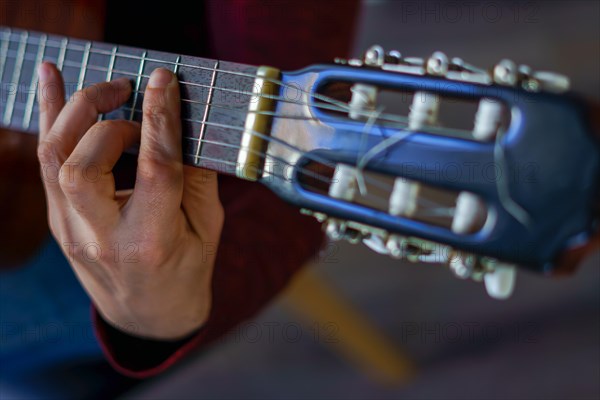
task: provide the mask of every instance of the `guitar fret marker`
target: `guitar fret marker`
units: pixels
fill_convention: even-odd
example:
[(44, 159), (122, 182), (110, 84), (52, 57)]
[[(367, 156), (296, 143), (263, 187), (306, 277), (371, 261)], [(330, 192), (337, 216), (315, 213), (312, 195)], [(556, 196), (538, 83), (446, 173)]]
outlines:
[(133, 121), (134, 115), (135, 114), (137, 101), (142, 78), (145, 62), (146, 54), (147, 56), (147, 51), (144, 51), (144, 52), (141, 58), (138, 75), (137, 75), (134, 95), (130, 114), (129, 119), (131, 121)]
[(34, 90), (37, 80), (37, 69), (42, 62), (45, 50), (47, 36), (42, 34), (38, 48), (36, 59), (33, 70), (32, 75), (27, 102), (23, 119), (23, 123), (22, 126), (24, 130), (28, 130), (32, 119), (33, 112), (33, 108), (37, 90)]
[(199, 135), (199, 141), (196, 150), (196, 156), (195, 154), (196, 163), (198, 163), (200, 153), (202, 145), (202, 141), (204, 137), (206, 129), (206, 124), (208, 117), (210, 106), (212, 99), (213, 92), (213, 88), (215, 84), (217, 71), (219, 65), (219, 61), (216, 61), (213, 71), (209, 88), (207, 99), (207, 104), (206, 104), (201, 127)]
[(91, 42), (87, 42), (85, 46), (85, 49), (83, 54), (82, 63), (80, 68), (80, 72), (78, 80), (77, 90), (82, 90), (87, 70), (87, 66), (89, 58), (90, 50), (91, 46)]
[(11, 84), (14, 84), (14, 90), (9, 92), (7, 103), (3, 120), (3, 125), (8, 126), (11, 124), (14, 108), (19, 82), (21, 72), (24, 59), (25, 51), (27, 46), (27, 42), (28, 32), (26, 31), (22, 33), (17, 53), (17, 57), (12, 77)]

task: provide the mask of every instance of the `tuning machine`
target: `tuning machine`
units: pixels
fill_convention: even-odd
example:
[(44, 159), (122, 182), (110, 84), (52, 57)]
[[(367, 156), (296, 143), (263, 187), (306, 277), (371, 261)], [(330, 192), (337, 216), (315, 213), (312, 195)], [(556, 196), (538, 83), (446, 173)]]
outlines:
[(558, 73), (546, 71), (535, 71), (530, 67), (526, 65), (521, 65), (517, 66), (512, 60), (503, 59), (495, 66), (493, 71), (494, 81), (499, 84), (507, 86), (518, 86), (528, 91), (534, 92), (545, 91), (555, 93), (562, 93), (570, 90), (570, 79), (566, 76)]
[(568, 77), (554, 72), (542, 71), (533, 71), (528, 65), (518, 65), (509, 59), (503, 59), (489, 71), (472, 65), (457, 57), (449, 59), (444, 53), (437, 51), (425, 60), (417, 57), (403, 57), (399, 51), (395, 50), (387, 52), (379, 45), (374, 45), (369, 48), (361, 58), (347, 59), (337, 58), (333, 61), (339, 64), (361, 67), (366, 66), (389, 71), (415, 75), (426, 75), (437, 76), (455, 81), (488, 85), (495, 83), (506, 86), (519, 87), (531, 92), (546, 91), (556, 93), (562, 93), (570, 89), (570, 81)]

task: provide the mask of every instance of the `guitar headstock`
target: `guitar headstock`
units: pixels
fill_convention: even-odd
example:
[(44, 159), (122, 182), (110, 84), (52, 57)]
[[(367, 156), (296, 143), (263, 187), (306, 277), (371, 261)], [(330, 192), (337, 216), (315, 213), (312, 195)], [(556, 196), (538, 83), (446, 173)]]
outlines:
[[(437, 51), (428, 59), (404, 57), (397, 51), (385, 52), (380, 46), (372, 46), (361, 59), (336, 59), (334, 65), (318, 65), (282, 76), (260, 180), (285, 199), (297, 205), (323, 223), (329, 239), (362, 242), (379, 253), (416, 262), (431, 262), (447, 265), (457, 277), (484, 281), (491, 297), (507, 298), (513, 290), (516, 267), (551, 273), (558, 257), (565, 251), (586, 242), (597, 228), (596, 209), (600, 171), (600, 150), (585, 114), (585, 106), (568, 92), (569, 79), (559, 74), (537, 71), (505, 59), (487, 71)], [(447, 126), (443, 123), (456, 117), (453, 112), (442, 117), (444, 110), (455, 110), (458, 103), (467, 105), (467, 125)], [(407, 110), (393, 110), (405, 100)]]

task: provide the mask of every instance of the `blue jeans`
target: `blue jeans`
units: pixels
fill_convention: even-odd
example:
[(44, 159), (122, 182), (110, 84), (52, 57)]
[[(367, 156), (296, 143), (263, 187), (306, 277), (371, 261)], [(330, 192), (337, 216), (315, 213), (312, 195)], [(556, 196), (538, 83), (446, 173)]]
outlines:
[(98, 398), (116, 395), (135, 383), (113, 371), (103, 358), (100, 348), (94, 336), (90, 315), (90, 300), (80, 285), (56, 242), (50, 237), (35, 256), (26, 264), (14, 269), (0, 270), (0, 398), (44, 397), (71, 398)]

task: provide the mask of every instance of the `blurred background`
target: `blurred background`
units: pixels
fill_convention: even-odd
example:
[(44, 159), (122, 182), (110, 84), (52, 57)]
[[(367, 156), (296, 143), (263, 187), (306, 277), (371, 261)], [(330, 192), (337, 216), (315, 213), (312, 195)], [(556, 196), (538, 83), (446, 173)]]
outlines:
[[(574, 276), (555, 279), (520, 272), (513, 297), (505, 301), (490, 300), (482, 284), (456, 279), (445, 267), (407, 264), (374, 254), (362, 245), (330, 244), (259, 317), (243, 324), (212, 347), (192, 357), (158, 377), (140, 383), (117, 376), (106, 364), (98, 361), (94, 340), (82, 321), (73, 320), (73, 333), (85, 336), (84, 344), (71, 346), (73, 354), (79, 354), (76, 362), (60, 368), (69, 373), (69, 381), (54, 371), (52, 353), (43, 368), (26, 372), (36, 385), (25, 387), (19, 380), (5, 378), (26, 370), (28, 358), (39, 357), (34, 346), (25, 353), (3, 355), (0, 367), (0, 398), (25, 398), (35, 391), (56, 398), (98, 397), (103, 393), (120, 394), (124, 398), (157, 399), (211, 398), (251, 399), (342, 399), (596, 399), (600, 397), (600, 256), (596, 253), (585, 262)], [(373, 43), (401, 51), (403, 55), (426, 57), (437, 49), (482, 67), (490, 67), (504, 57), (537, 69), (556, 71), (571, 76), (573, 90), (600, 101), (600, 6), (598, 1), (430, 1), (364, 0), (354, 43), (354, 56), (358, 56)], [(2, 320), (19, 321), (15, 304), (23, 311), (31, 299), (24, 293), (41, 292), (60, 299), (65, 307), (72, 307), (76, 296), (66, 297), (44, 285), (44, 278), (73, 280), (69, 270), (50, 272), (43, 264), (60, 263), (60, 254), (41, 252), (35, 262), (40, 281), (22, 289), (23, 296), (2, 297)], [(0, 290), (12, 293), (21, 272), (2, 275)], [(2, 344), (15, 339), (10, 326), (3, 326)], [(31, 330), (25, 339), (44, 346), (38, 332)]]

